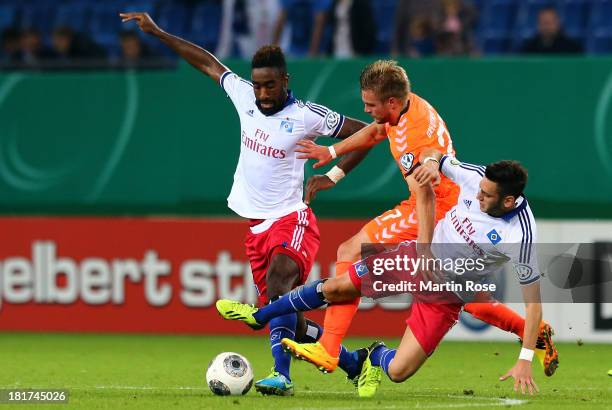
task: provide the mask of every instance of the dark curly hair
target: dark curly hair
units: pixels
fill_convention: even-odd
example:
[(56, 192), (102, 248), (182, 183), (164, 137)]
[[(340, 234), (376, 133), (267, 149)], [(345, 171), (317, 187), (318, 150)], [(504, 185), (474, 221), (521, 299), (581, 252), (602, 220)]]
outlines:
[(252, 69), (259, 68), (265, 68), (269, 67), (278, 69), (282, 73), (286, 73), (287, 71), (286, 63), (284, 54), (281, 48), (277, 46), (272, 45), (264, 46), (257, 50), (252, 59), (251, 66)]
[(527, 171), (518, 161), (506, 160), (493, 163), (486, 166), (485, 174), (486, 178), (498, 185), (499, 192), (502, 197), (511, 196), (517, 198), (522, 195), (526, 185), (528, 177)]

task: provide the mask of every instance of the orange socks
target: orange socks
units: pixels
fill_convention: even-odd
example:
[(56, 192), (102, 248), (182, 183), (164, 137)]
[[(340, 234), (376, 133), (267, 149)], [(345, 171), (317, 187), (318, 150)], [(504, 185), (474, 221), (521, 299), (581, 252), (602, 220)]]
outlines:
[(518, 337), (523, 338), (525, 321), (523, 317), (516, 312), (500, 302), (492, 301), (489, 303), (485, 302), (477, 303), (469, 303), (464, 306), (464, 310), (473, 316), (491, 325), (506, 331), (516, 334)]
[[(324, 322), (323, 333), (319, 341), (332, 357), (338, 357), (340, 352), (342, 340), (346, 334), (359, 305), (360, 297), (351, 301), (335, 304), (330, 304), (326, 309)], [(353, 262), (346, 261), (336, 262), (336, 277), (345, 274)]]

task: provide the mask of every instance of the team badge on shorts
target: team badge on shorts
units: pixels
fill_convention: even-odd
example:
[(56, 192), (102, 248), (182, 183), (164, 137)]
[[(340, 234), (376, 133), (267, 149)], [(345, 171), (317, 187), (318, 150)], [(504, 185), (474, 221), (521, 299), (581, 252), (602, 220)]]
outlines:
[(369, 271), (365, 263), (366, 262), (361, 261), (363, 262), (358, 262), (354, 265), (355, 271), (358, 277), (361, 277), (369, 273)]
[(406, 153), (402, 155), (400, 159), (400, 163), (402, 167), (405, 171), (407, 173), (409, 173), (413, 165), (414, 159), (414, 155), (411, 153)]

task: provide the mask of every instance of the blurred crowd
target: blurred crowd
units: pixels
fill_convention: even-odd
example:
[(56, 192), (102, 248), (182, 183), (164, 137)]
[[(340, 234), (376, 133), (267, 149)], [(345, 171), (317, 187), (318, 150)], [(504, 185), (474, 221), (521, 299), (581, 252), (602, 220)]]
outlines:
[(139, 35), (134, 31), (125, 31), (117, 34), (121, 52), (118, 58), (110, 59), (106, 49), (95, 42), (91, 37), (76, 32), (69, 26), (59, 26), (54, 29), (50, 36), (50, 45), (43, 42), (41, 32), (35, 28), (28, 28), (21, 30), (14, 28), (8, 28), (3, 31), (2, 38), (2, 61), (7, 64), (20, 65), (33, 67), (46, 65), (51, 67), (56, 66), (68, 65), (72, 62), (81, 64), (89, 62), (98, 65), (104, 65), (111, 63), (131, 64), (146, 60), (153, 55), (143, 43)]
[[(171, 59), (176, 57), (154, 39), (138, 31), (134, 23), (121, 25), (118, 13), (122, 11), (146, 11), (154, 18), (161, 28), (201, 45), (222, 57), (248, 58), (263, 44), (280, 44), (292, 58), (330, 56), (341, 58), (369, 55), (417, 58), (435, 56), (475, 56), (485, 54), (523, 53), (542, 54), (579, 54), (585, 52), (600, 54), (612, 51), (612, 32), (604, 31), (600, 43), (592, 43), (589, 14), (598, 0), (314, 0), (141, 0), (130, 2), (114, 0), (99, 2), (92, 0), (1, 0), (0, 5), (1, 63), (23, 66), (94, 64), (136, 65), (150, 61)], [(573, 36), (564, 31), (563, 20), (572, 26)], [(582, 20), (576, 23), (576, 13), (583, 13)], [(579, 6), (574, 13), (568, 7)], [(574, 25), (583, 25), (577, 31), (573, 29)], [(612, 31), (611, 19), (607, 24)]]

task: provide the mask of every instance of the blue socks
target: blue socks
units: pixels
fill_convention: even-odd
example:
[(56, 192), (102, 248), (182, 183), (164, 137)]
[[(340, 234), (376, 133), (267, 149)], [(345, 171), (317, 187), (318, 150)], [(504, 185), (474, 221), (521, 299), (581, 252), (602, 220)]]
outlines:
[(397, 349), (391, 349), (381, 346), (372, 351), (370, 355), (370, 360), (373, 366), (381, 366), (384, 371), (388, 376), (388, 371), (389, 365), (395, 356)]
[(275, 370), (290, 380), (290, 369), (291, 355), (283, 350), (281, 343), (282, 338), (287, 338), (294, 339), (297, 320), (297, 316), (295, 313), (291, 313), (274, 318), (270, 321), (270, 343), (272, 355), (275, 363), (274, 366)]
[(320, 280), (294, 289), (275, 301), (261, 308), (253, 315), (257, 322), (263, 325), (269, 322), (274, 318), (300, 311), (306, 311), (313, 310), (326, 304), (321, 289), (324, 281)]
[(347, 373), (347, 376), (352, 379), (359, 374), (361, 370), (361, 366), (359, 366), (359, 360), (358, 351), (350, 352), (342, 344), (339, 356), (339, 361), (338, 366)]
[[(360, 373), (361, 369), (359, 362), (360, 359), (364, 359), (367, 352), (362, 353), (365, 356), (360, 358), (360, 351), (350, 352), (343, 345), (341, 347), (338, 366), (347, 373), (348, 377), (352, 379)], [(323, 332), (323, 328), (315, 322), (305, 318), (307, 327), (306, 334), (295, 342), (302, 343), (314, 343), (318, 341)]]
[[(290, 363), (291, 355), (283, 351), (280, 341), (284, 338), (295, 339), (295, 332), (297, 320), (297, 315), (293, 313), (274, 318), (270, 322), (270, 342), (272, 354), (275, 362), (274, 366), (275, 370), (282, 374), (290, 380)], [(361, 371), (360, 360), (364, 359), (368, 352), (363, 352), (364, 357), (360, 357), (360, 351), (349, 352), (344, 346), (341, 346), (338, 366), (347, 373), (347, 376), (352, 379), (358, 375)], [(300, 343), (313, 343), (317, 342), (323, 332), (323, 328), (315, 322), (306, 319), (307, 328), (306, 333), (301, 339), (296, 341)]]

